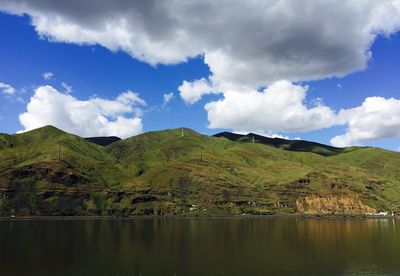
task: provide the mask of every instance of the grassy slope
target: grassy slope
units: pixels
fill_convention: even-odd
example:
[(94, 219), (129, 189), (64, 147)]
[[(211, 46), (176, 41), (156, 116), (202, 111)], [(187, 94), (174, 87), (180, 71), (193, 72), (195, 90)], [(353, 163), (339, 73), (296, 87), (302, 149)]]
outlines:
[(384, 150), (383, 149), (367, 147), (368, 148), (361, 148), (348, 152), (332, 157), (336, 161), (361, 168), (370, 174), (382, 179), (382, 183), (373, 183), (369, 185), (367, 183), (368, 188), (378, 193), (380, 193), (398, 205), (400, 205), (400, 153)]
[[(119, 166), (115, 160), (105, 152), (103, 148), (87, 141), (77, 136), (63, 132), (51, 126), (45, 127), (21, 134), (7, 136), (8, 146), (2, 149), (0, 160), (2, 170), (14, 168), (21, 168), (39, 163), (46, 163), (50, 165), (58, 163), (59, 164), (72, 167), (76, 172), (86, 176), (93, 181), (99, 182), (105, 185), (113, 185), (113, 179), (115, 179), (115, 173), (119, 171)], [(61, 160), (59, 160), (59, 153)]]
[[(58, 203), (48, 211), (58, 214), (90, 214), (94, 208), (98, 213), (123, 214), (203, 214), (252, 213), (256, 214), (293, 213), (298, 209), (299, 199), (308, 198), (316, 212), (323, 209), (319, 197), (330, 198), (334, 202), (339, 199), (359, 213), (357, 199), (378, 210), (395, 209), (400, 199), (399, 186), (399, 154), (372, 148), (346, 149), (342, 153), (329, 157), (309, 152), (288, 151), (258, 143), (237, 143), (224, 138), (209, 137), (187, 129), (177, 129), (146, 133), (102, 147), (91, 143), (79, 137), (65, 133), (52, 127), (47, 127), (19, 135), (0, 135), (0, 187), (9, 187), (18, 182), (34, 184), (37, 191), (36, 206), (23, 205), (24, 213), (44, 213), (39, 207), (46, 202)], [(69, 203), (60, 204), (60, 195), (56, 193), (46, 197), (39, 191), (48, 189), (73, 191), (74, 195)], [(61, 172), (61, 177), (55, 180), (43, 175), (43, 167), (51, 169), (46, 174)], [(75, 182), (69, 184), (62, 172), (78, 176)], [(3, 199), (3, 212), (10, 212), (10, 203)], [(32, 170), (37, 172), (34, 176), (14, 173)], [(61, 145), (61, 161), (57, 159), (59, 145)], [(18, 204), (14, 202), (13, 209), (19, 209)], [(80, 210), (74, 210), (74, 205), (80, 205)], [(327, 206), (333, 202), (323, 202)]]
[(89, 194), (93, 195), (98, 191), (118, 185), (132, 176), (122, 168), (113, 157), (107, 154), (102, 147), (89, 142), (77, 136), (63, 132), (51, 126), (41, 128), (21, 134), (13, 135), (0, 135), (0, 141), (7, 141), (0, 150), (0, 189), (3, 195), (3, 200), (0, 199), (0, 212), (15, 212), (25, 214), (70, 214), (76, 207), (83, 208), (83, 199), (88, 199), (88, 206), (94, 206), (93, 198), (89, 199)]
[[(181, 138), (181, 129), (158, 132), (148, 133), (112, 144), (106, 149), (129, 168), (135, 168), (139, 170), (138, 177), (124, 185), (127, 190), (135, 190), (156, 194), (164, 201), (181, 201), (183, 197), (190, 204), (212, 207), (218, 203), (229, 202), (236, 206), (246, 202), (254, 202), (263, 211), (289, 212), (293, 210), (296, 198), (300, 195), (325, 194), (357, 194), (367, 203), (379, 209), (391, 208), (394, 203), (383, 197), (384, 193), (374, 191), (365, 187), (387, 181), (383, 177), (370, 173), (366, 170), (357, 166), (350, 166), (345, 163), (338, 163), (337, 160), (321, 156), (313, 153), (284, 151), (276, 148), (255, 143), (236, 143), (224, 138), (207, 137), (185, 129), (185, 136)], [(308, 179), (311, 183), (304, 185), (298, 185), (300, 179)], [(240, 211), (233, 208), (228, 208), (230, 212)], [(289, 208), (280, 208), (287, 205)]]

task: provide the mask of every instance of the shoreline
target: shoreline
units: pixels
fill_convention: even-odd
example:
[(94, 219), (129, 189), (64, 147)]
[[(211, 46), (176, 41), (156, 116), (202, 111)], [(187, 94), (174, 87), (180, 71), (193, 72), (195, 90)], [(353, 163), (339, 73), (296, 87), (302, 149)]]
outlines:
[(215, 219), (241, 219), (239, 220), (248, 219), (303, 219), (326, 220), (361, 220), (365, 219), (372, 220), (370, 219), (382, 220), (387, 219), (400, 220), (400, 216), (384, 216), (362, 215), (221, 215), (199, 216), (150, 216), (129, 216), (125, 217), (107, 216), (42, 216), (0, 217), (0, 221), (34, 221), (45, 220), (49, 221), (54, 220), (62, 221), (73, 220), (129, 220), (157, 219), (161, 220), (178, 219), (187, 220), (192, 219), (196, 220)]

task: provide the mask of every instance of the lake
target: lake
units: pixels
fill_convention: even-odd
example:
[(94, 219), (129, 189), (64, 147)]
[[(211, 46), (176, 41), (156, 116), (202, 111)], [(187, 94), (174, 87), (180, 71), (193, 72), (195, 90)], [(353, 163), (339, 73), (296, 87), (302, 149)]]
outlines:
[(133, 275), (312, 275), (400, 275), (400, 221), (391, 219), (273, 219), (253, 218), (249, 219), (227, 218), (215, 218), (211, 219), (109, 219), (85, 220), (0, 220), (0, 275)]

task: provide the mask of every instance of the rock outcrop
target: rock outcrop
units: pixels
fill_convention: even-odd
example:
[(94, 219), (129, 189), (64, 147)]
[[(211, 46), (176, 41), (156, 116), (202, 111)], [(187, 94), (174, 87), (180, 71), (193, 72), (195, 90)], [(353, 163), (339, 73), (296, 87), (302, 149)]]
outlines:
[(375, 213), (377, 210), (363, 203), (357, 196), (353, 195), (340, 194), (338, 195), (311, 195), (300, 198), (296, 200), (296, 206), (298, 213), (305, 214), (355, 214), (360, 215), (368, 213)]

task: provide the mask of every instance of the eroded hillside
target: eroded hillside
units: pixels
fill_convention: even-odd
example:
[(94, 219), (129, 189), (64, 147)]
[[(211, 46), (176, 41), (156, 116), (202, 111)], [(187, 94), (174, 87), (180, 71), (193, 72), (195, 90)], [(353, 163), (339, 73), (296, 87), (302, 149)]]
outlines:
[[(313, 147), (313, 152), (299, 151), (251, 141), (232, 141), (223, 137), (211, 137), (199, 134), (189, 129), (176, 129), (145, 133), (125, 140), (118, 140), (104, 147), (49, 126), (22, 134), (0, 136), (0, 211), (1, 215), (157, 215), (290, 214), (362, 214), (379, 211), (400, 211), (400, 154), (373, 148), (359, 148), (335, 150), (327, 146), (321, 149)], [(310, 145), (296, 142), (297, 146)]]

